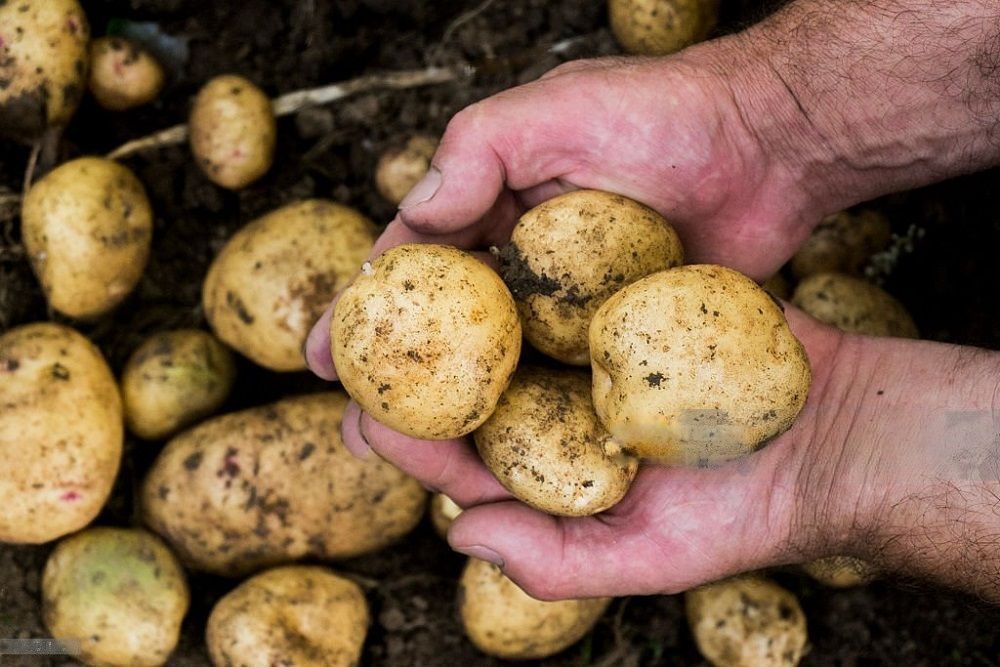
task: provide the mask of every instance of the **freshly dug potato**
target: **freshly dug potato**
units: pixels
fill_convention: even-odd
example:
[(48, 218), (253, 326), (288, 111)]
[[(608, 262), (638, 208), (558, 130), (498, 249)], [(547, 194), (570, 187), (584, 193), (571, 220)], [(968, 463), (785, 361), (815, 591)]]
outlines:
[(520, 355), (521, 329), (513, 299), (499, 276), (473, 256), (455, 248), (431, 244), (395, 246), (364, 267), (361, 275), (344, 291), (335, 309), (331, 323), (332, 354), (341, 382), (354, 400), (378, 421), (412, 437), (436, 440), (458, 437), (473, 431), (491, 415), (514, 370)]
[(595, 190), (579, 190), (555, 197), (528, 211), (520, 218), (511, 235), (511, 242), (500, 252), (501, 272), (516, 301), (526, 339), (540, 351), (564, 363), (582, 365), (589, 363), (588, 328), (594, 313), (603, 302), (626, 285), (652, 273), (680, 265), (683, 260), (683, 251), (678, 236), (666, 220), (653, 210), (622, 196)]
[(705, 40), (714, 28), (718, 20), (719, 0), (608, 0), (610, 26), (615, 37), (625, 50), (633, 54), (652, 56), (660, 56), (674, 53), (692, 44)]
[(459, 584), (458, 603), (462, 623), (466, 634), (475, 646), (485, 653), (504, 659), (538, 659), (554, 655), (574, 644), (589, 632), (610, 604), (611, 598), (577, 599), (554, 601), (539, 601), (529, 596), (495, 566), (485, 561), (470, 558), (461, 576)]
[(861, 279), (837, 273), (820, 273), (808, 277), (798, 285), (792, 298), (793, 303), (816, 319), (848, 332), (874, 336), (887, 336), (907, 338), (917, 338), (919, 333), (914, 322), (904, 306), (883, 290)]
[(494, 413), (473, 435), (480, 457), (504, 487), (520, 500), (546, 513), (563, 516), (584, 516), (599, 513), (616, 504), (626, 493), (638, 470), (638, 461), (631, 457), (604, 453), (610, 436), (598, 419), (592, 406), (590, 374), (576, 371), (539, 368), (521, 368), (501, 398)]
[(206, 640), (212, 663), (217, 666), (270, 667), (281, 665), (322, 665), (326, 667), (352, 667), (358, 664), (369, 624), (369, 612), (365, 596), (357, 584), (322, 567), (310, 566), (286, 566), (267, 571), (250, 578), (220, 600), (213, 609), (207, 623)]
[(165, 77), (163, 68), (155, 58), (138, 44), (119, 37), (103, 37), (92, 41), (90, 48), (90, 65), (89, 88), (99, 105), (108, 110), (121, 111), (143, 105), (154, 100), (163, 88)]
[(429, 513), (432, 525), (439, 536), (445, 538), (452, 522), (453, 522), (463, 510), (451, 498), (442, 493), (435, 493), (431, 498), (429, 506)]
[(804, 563), (801, 567), (807, 574), (827, 587), (836, 588), (848, 588), (862, 585), (872, 582), (878, 575), (878, 570), (869, 562), (850, 556), (831, 556)]
[(100, 527), (86, 530), (63, 540), (49, 556), (42, 578), (43, 617), (49, 632), (57, 639), (77, 643), (83, 660), (88, 665), (164, 665), (178, 642), (182, 620), (189, 606), (189, 592), (184, 573), (177, 559), (159, 538), (143, 530)]
[(123, 440), (122, 408), (116, 381), (99, 350), (85, 337), (68, 327), (52, 323), (37, 323), (14, 328), (0, 336), (0, 461), (6, 462), (0, 478), (0, 542), (43, 543), (83, 528), (98, 514), (109, 495), (120, 463)]
[(771, 581), (758, 576), (742, 576), (706, 585), (687, 592), (685, 598), (688, 621), (700, 653), (715, 667), (756, 667), (797, 665), (803, 654), (807, 641), (806, 617), (794, 595)]
[(233, 384), (235, 369), (231, 352), (209, 333), (195, 329), (184, 329), (158, 333), (148, 338), (133, 352), (123, 371), (122, 384), (126, 423), (132, 432), (144, 439), (158, 439), (170, 436), (180, 429), (212, 413), (223, 403)]
[(790, 427), (806, 401), (812, 375), (805, 350), (790, 330), (780, 307), (754, 281), (728, 268), (710, 265), (690, 265), (654, 274), (628, 286), (609, 299), (595, 314), (590, 330), (594, 404), (598, 417), (612, 435), (613, 444), (632, 454), (671, 464), (710, 464), (745, 456)]
[(344, 288), (359, 269), (372, 248), (376, 236), (374, 224), (352, 208), (324, 200), (314, 199), (286, 205), (247, 224), (230, 239), (212, 263), (203, 286), (203, 305), (206, 317), (218, 337), (259, 365), (277, 371), (305, 370), (306, 366), (301, 350), (310, 329), (338, 291)]
[(77, 0), (18, 0), (0, 3), (0, 135), (23, 140), (36, 140), (48, 127), (65, 125), (75, 112), (85, 88), (88, 56), (89, 24)]
[(838, 272), (853, 275), (860, 275), (870, 257), (875, 253), (885, 249), (891, 238), (890, 222), (883, 214), (872, 210), (862, 210), (857, 212), (842, 211), (827, 217), (812, 233), (805, 243), (789, 262), (792, 272), (798, 280), (817, 273)]
[(197, 163), (208, 178), (221, 187), (235, 190), (243, 188), (260, 178), (268, 171), (273, 161), (276, 142), (276, 120), (269, 98), (256, 86), (245, 78), (234, 75), (222, 75), (212, 79), (203, 86), (196, 97), (189, 120), (190, 144)]
[(25, 197), (22, 206), (22, 237), (32, 266), (52, 307), (67, 316), (82, 319), (94, 318), (113, 309), (131, 292), (141, 278), (149, 256), (152, 232), (152, 212), (143, 186), (129, 169), (114, 161), (97, 157), (84, 157), (62, 164), (34, 184)]
[(392, 148), (382, 154), (376, 166), (375, 181), (377, 190), (386, 200), (395, 205), (399, 204), (405, 196), (426, 174), (438, 145), (438, 139), (427, 135), (418, 134), (410, 137), (404, 146)]
[(347, 397), (339, 391), (285, 399), (276, 403), (214, 418), (178, 435), (163, 449), (143, 483), (142, 506), (145, 522), (175, 548), (184, 563), (193, 568), (227, 576), (239, 576), (265, 567), (307, 557), (327, 559), (351, 557), (379, 549), (409, 532), (421, 520), (427, 496), (420, 484), (377, 456), (365, 461), (354, 458), (342, 444), (340, 429)]

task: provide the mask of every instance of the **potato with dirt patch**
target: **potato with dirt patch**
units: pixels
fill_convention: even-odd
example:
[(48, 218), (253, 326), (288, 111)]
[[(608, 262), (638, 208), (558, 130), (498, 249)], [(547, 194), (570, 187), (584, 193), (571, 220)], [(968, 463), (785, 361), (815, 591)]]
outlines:
[(655, 56), (669, 55), (697, 42), (704, 41), (715, 27), (718, 20), (719, 0), (609, 0), (608, 5), (611, 30), (618, 41), (627, 52), (640, 55)]
[(825, 586), (832, 588), (848, 588), (868, 584), (877, 578), (879, 574), (878, 569), (867, 561), (850, 556), (828, 556), (811, 561), (801, 565), (802, 570), (814, 579)]
[(398, 205), (409, 191), (426, 175), (438, 145), (436, 138), (421, 133), (410, 137), (403, 146), (399, 146), (388, 149), (380, 157), (376, 166), (375, 182), (378, 192), (388, 201), (394, 205)]
[(799, 280), (818, 273), (837, 272), (859, 276), (872, 255), (886, 248), (892, 238), (889, 220), (879, 212), (871, 210), (861, 210), (856, 212), (842, 211), (829, 216), (813, 230), (810, 236), (789, 262), (792, 273)]
[(165, 82), (165, 74), (162, 66), (148, 51), (132, 41), (118, 37), (104, 37), (93, 40), (90, 47), (90, 64), (89, 89), (100, 106), (111, 111), (122, 111), (146, 104), (155, 99), (162, 89)]
[(52, 636), (80, 649), (80, 659), (89, 665), (164, 665), (178, 642), (183, 619), (189, 606), (189, 591), (184, 573), (176, 557), (159, 538), (143, 530), (99, 527), (86, 530), (64, 540), (54, 550), (47, 561), (42, 578), (43, 619)]
[(347, 398), (341, 391), (288, 398), (277, 403), (216, 417), (188, 430), (171, 440), (160, 454), (143, 483), (141, 500), (144, 522), (172, 545), (184, 563), (192, 568), (226, 576), (240, 576), (263, 568), (304, 558), (337, 559), (373, 552), (403, 536), (419, 523), (425, 509), (426, 493), (420, 484), (377, 456), (363, 461), (351, 455), (341, 441), (340, 429)]
[(808, 277), (797, 286), (792, 298), (794, 304), (818, 320), (847, 332), (873, 336), (886, 336), (906, 338), (918, 338), (919, 334), (915, 323), (903, 305), (882, 289), (859, 278), (837, 273), (818, 273)]
[(436, 533), (441, 537), (446, 539), (448, 530), (453, 522), (462, 512), (462, 508), (458, 505), (449, 497), (442, 493), (435, 493), (431, 498), (428, 510), (429, 516), (433, 527)]
[(203, 288), (203, 305), (207, 320), (220, 339), (259, 365), (275, 371), (298, 371), (307, 368), (301, 349), (311, 328), (337, 292), (344, 288), (361, 267), (373, 246), (376, 235), (374, 223), (352, 208), (326, 200), (312, 199), (286, 205), (249, 223), (232, 236), (210, 266)]
[(99, 350), (88, 339), (69, 327), (52, 323), (37, 323), (14, 328), (0, 336), (0, 461), (6, 462), (0, 478), (0, 542), (43, 543), (83, 528), (97, 516), (110, 494), (121, 459), (123, 440), (122, 406), (116, 381)]

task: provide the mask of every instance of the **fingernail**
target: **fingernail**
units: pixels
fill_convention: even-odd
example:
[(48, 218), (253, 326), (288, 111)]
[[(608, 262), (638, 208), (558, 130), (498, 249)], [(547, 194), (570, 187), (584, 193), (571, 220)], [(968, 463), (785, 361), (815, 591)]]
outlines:
[(409, 192), (400, 203), (398, 207), (401, 211), (430, 200), (436, 193), (440, 187), (442, 182), (442, 174), (440, 170), (433, 166), (431, 166), (426, 174)]
[(485, 561), (502, 568), (506, 565), (503, 559), (498, 553), (487, 547), (480, 545), (473, 545), (465, 547), (456, 547), (455, 550), (470, 557)]

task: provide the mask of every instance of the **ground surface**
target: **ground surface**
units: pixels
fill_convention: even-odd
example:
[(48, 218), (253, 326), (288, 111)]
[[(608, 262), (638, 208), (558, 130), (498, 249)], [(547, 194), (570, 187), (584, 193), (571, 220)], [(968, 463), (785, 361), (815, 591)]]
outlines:
[[(179, 325), (204, 325), (199, 306), (199, 286), (210, 259), (232, 232), (254, 216), (298, 197), (322, 196), (353, 204), (377, 220), (388, 220), (392, 209), (374, 193), (370, 174), (379, 151), (414, 131), (440, 132), (453, 112), (493, 91), (534, 78), (563, 59), (546, 52), (550, 45), (573, 38), (565, 53), (573, 57), (615, 52), (600, 0), (502, 0), (450, 31), (447, 27), (477, 2), (399, 0), (109, 0), (84, 2), (96, 34), (102, 34), (112, 18), (158, 21), (166, 32), (191, 38), (191, 58), (158, 103), (123, 116), (102, 112), (87, 101), (67, 133), (61, 157), (105, 151), (129, 139), (183, 120), (196, 87), (211, 75), (230, 71), (248, 75), (272, 95), (351, 77), (372, 69), (395, 69), (471, 61), (480, 68), (475, 80), (412, 91), (369, 94), (280, 121), (278, 161), (267, 177), (239, 195), (221, 191), (200, 175), (183, 145), (128, 160), (148, 188), (156, 214), (153, 260), (138, 292), (111, 317), (82, 329), (103, 347), (117, 370), (142, 334)], [(1000, 200), (994, 172), (879, 201), (900, 234), (914, 224), (926, 231), (911, 254), (904, 255), (886, 284), (912, 310), (926, 338), (997, 348), (1000, 344), (1000, 317), (997, 312), (997, 250), (1000, 246)], [(800, 596), (809, 620), (812, 647), (805, 664), (992, 665), (998, 662), (1000, 613), (966, 597), (921, 586), (881, 583), (850, 592), (827, 592), (792, 572), (777, 575)], [(374, 618), (365, 653), (365, 664), (394, 665), (495, 664), (465, 642), (454, 611), (455, 580), (464, 560), (450, 552), (426, 524), (404, 542), (381, 553), (338, 565), (365, 578)], [(680, 596), (617, 600), (589, 638), (545, 664), (589, 665), (692, 664), (699, 660), (683, 620)], [(49, 548), (0, 546), (0, 637), (44, 636), (38, 604), (39, 574)], [(0, 209), (0, 330), (49, 316), (20, 248), (16, 216)], [(201, 637), (210, 606), (233, 583), (200, 576), (192, 581), (194, 604), (172, 665), (207, 664)], [(304, 374), (276, 378), (243, 362), (238, 390), (227, 407), (237, 408), (322, 386)], [(101, 521), (126, 525), (133, 516), (131, 490), (156, 451), (154, 445), (130, 442), (119, 488)], [(19, 191), (28, 151), (18, 145), (0, 145), (0, 188)], [(760, 2), (728, 0), (722, 27), (731, 30), (765, 13)], [(50, 664), (40, 659), (0, 658), (3, 665)]]

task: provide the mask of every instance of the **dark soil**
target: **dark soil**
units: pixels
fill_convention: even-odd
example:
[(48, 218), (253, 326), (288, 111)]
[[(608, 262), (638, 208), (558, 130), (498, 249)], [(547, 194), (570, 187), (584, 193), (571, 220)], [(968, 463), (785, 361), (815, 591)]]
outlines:
[[(454, 111), (495, 91), (534, 78), (565, 59), (616, 52), (600, 0), (505, 0), (492, 5), (441, 39), (454, 19), (479, 3), (469, 0), (214, 0), (84, 0), (95, 36), (104, 33), (111, 18), (157, 21), (168, 34), (190, 37), (191, 57), (156, 104), (125, 114), (104, 113), (87, 100), (64, 138), (59, 157), (105, 152), (121, 143), (184, 120), (192, 94), (210, 76), (228, 71), (248, 75), (272, 95), (357, 76), (365, 71), (472, 62), (479, 68), (474, 80), (414, 90), (366, 94), (280, 120), (277, 163), (264, 179), (239, 194), (219, 190), (201, 175), (184, 146), (159, 150), (127, 161), (147, 186), (156, 214), (153, 257), (139, 290), (110, 317), (80, 328), (100, 345), (118, 371), (142, 335), (180, 325), (205, 326), (198, 300), (206, 266), (228, 236), (248, 220), (283, 203), (308, 196), (327, 197), (354, 205), (377, 220), (388, 221), (393, 209), (374, 192), (371, 175), (378, 154), (415, 131), (440, 133)], [(910, 254), (904, 253), (885, 284), (910, 308), (926, 338), (996, 348), (1000, 342), (996, 253), (1000, 243), (1000, 196), (994, 171), (876, 202), (903, 235), (912, 225), (925, 231)], [(779, 578), (799, 595), (809, 620), (812, 646), (806, 664), (992, 665), (998, 663), (1000, 613), (964, 596), (927, 587), (885, 582), (846, 592), (826, 591), (795, 573), (779, 573)], [(454, 608), (455, 581), (463, 562), (425, 524), (405, 541), (380, 553), (337, 565), (358, 577), (368, 592), (374, 619), (365, 652), (365, 664), (394, 665), (496, 664), (465, 641)], [(687, 630), (679, 595), (617, 600), (590, 637), (545, 664), (588, 665), (697, 664), (700, 660)], [(40, 571), (50, 547), (0, 546), (0, 638), (45, 636), (38, 603)], [(20, 248), (15, 211), (0, 209), (0, 332), (19, 324), (51, 317)], [(202, 634), (209, 609), (234, 582), (198, 575), (191, 580), (194, 600), (173, 665), (206, 665)], [(237, 390), (226, 408), (235, 409), (324, 386), (304, 373), (276, 376), (243, 361)], [(159, 445), (129, 440), (119, 485), (100, 522), (125, 526), (134, 520), (133, 491)], [(0, 144), (0, 190), (19, 191), (29, 150), (20, 145)], [(722, 28), (729, 31), (762, 16), (773, 2), (727, 0)], [(3, 658), (4, 665), (62, 664), (65, 659)], [(573, 39), (559, 57), (546, 51), (553, 43)]]

